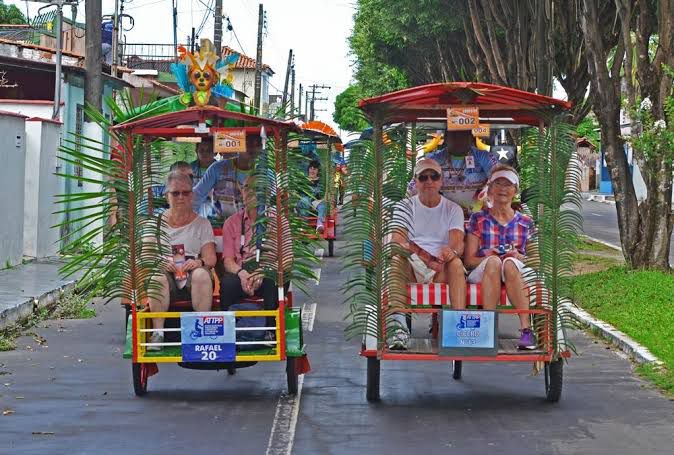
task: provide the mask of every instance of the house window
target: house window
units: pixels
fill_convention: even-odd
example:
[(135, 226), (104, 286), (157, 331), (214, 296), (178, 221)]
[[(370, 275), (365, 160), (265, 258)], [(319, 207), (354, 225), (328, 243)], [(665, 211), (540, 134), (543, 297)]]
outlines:
[[(77, 104), (76, 109), (75, 129), (76, 137), (76, 148), (77, 152), (81, 152), (82, 135), (83, 131), (84, 113), (84, 106), (81, 104)], [(81, 160), (77, 160), (75, 165), (74, 172), (75, 176), (78, 177), (77, 184), (78, 187), (83, 187), (83, 180), (80, 179), (83, 177), (83, 169), (81, 165)]]

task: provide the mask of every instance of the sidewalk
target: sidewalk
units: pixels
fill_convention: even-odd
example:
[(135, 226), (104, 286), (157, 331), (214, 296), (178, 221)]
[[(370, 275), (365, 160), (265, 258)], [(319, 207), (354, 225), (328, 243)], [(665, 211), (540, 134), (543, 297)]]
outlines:
[(8, 269), (0, 270), (0, 329), (22, 318), (29, 316), (34, 310), (36, 306), (42, 306), (50, 304), (57, 300), (63, 291), (74, 286), (75, 278), (71, 277), (65, 279), (59, 276), (58, 269), (64, 264), (59, 258), (35, 261)]

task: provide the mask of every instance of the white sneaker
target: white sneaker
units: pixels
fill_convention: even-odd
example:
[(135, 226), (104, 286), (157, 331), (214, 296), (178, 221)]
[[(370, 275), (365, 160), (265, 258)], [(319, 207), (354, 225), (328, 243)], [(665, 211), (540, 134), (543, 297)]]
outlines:
[[(163, 343), (164, 341), (164, 337), (163, 333), (159, 332), (153, 332), (148, 342), (151, 343)], [(146, 350), (149, 351), (160, 351), (162, 350), (162, 346), (146, 346)]]

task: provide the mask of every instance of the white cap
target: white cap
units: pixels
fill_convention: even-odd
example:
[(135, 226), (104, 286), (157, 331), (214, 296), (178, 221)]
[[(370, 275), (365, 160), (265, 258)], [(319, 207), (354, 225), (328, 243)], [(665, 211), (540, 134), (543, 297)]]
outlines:
[(414, 175), (417, 176), (426, 170), (432, 169), (442, 176), (442, 170), (438, 162), (433, 159), (427, 158), (423, 159), (419, 160), (416, 164), (414, 171)]
[(489, 179), (489, 183), (493, 182), (499, 178), (504, 178), (512, 183), (517, 186), (519, 186), (519, 178), (517, 174), (511, 170), (505, 169), (503, 170), (499, 170), (495, 172), (491, 175)]

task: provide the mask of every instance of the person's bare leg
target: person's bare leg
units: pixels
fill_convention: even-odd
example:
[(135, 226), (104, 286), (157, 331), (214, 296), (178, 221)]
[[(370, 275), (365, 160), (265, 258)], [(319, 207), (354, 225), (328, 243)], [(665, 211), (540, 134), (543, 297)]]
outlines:
[(212, 301), (213, 285), (208, 271), (203, 268), (199, 268), (192, 271), (191, 282), (191, 288), (192, 306), (195, 311), (210, 311), (212, 306)]
[[(168, 311), (170, 302), (169, 285), (166, 275), (162, 274), (152, 278), (152, 281), (161, 287), (157, 290), (153, 290), (149, 299), (150, 312), (163, 312)], [(163, 329), (165, 320), (164, 318), (152, 318), (152, 324), (154, 329)]]
[(445, 264), (445, 269), (442, 274), (445, 279), (444, 282), (448, 284), (449, 288), (449, 294), (451, 306), (454, 309), (466, 309), (466, 283), (463, 264), (460, 259), (457, 258)]
[(502, 266), (500, 258), (496, 257), (490, 257), (485, 260), (487, 261), (481, 283), (481, 289), (483, 309), (489, 310), (493, 310), (497, 307), (501, 292), (501, 268)]
[[(505, 261), (504, 270), (506, 292), (510, 301), (517, 310), (525, 310), (529, 308), (529, 301), (522, 276), (516, 265), (511, 261)], [(520, 324), (522, 329), (530, 327), (530, 315), (526, 313), (519, 313)]]

